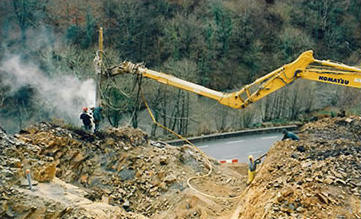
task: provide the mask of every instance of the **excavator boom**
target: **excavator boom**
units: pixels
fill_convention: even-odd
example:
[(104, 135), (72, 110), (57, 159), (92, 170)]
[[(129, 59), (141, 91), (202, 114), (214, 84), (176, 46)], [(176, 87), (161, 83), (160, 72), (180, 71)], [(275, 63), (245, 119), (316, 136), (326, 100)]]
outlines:
[(192, 92), (218, 101), (222, 99), (224, 93), (210, 89), (200, 85), (180, 79), (171, 75), (167, 75), (167, 74), (147, 69), (141, 64), (134, 64), (130, 62), (125, 61), (120, 65), (111, 67), (108, 71), (110, 76), (114, 76), (120, 74), (124, 74), (128, 73), (133, 74), (139, 74), (145, 77), (153, 79), (158, 81), (158, 82), (173, 86), (178, 88)]
[(167, 74), (147, 69), (141, 64), (134, 64), (130, 62), (124, 62), (118, 66), (114, 66), (108, 69), (108, 76), (115, 76), (121, 74), (138, 74), (158, 81), (162, 83), (192, 92), (215, 100), (224, 105), (234, 108), (243, 108), (250, 104), (259, 100), (273, 92), (281, 88), (299, 78), (327, 83), (352, 87), (361, 88), (361, 69), (354, 67), (328, 61), (325, 61), (314, 59), (313, 55), (313, 51), (306, 51), (299, 56), (296, 60), (281, 67), (245, 86), (241, 90), (230, 93), (225, 93), (213, 90), (197, 84), (189, 82)]

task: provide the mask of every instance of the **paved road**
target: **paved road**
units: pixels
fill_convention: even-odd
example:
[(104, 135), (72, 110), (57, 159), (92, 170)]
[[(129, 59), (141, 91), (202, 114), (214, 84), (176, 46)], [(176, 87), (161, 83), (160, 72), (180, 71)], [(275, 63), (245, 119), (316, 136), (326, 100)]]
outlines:
[(265, 134), (251, 135), (246, 136), (230, 138), (206, 142), (201, 142), (194, 144), (198, 147), (205, 153), (219, 160), (234, 159), (238, 159), (239, 162), (246, 163), (248, 155), (252, 154), (255, 158), (267, 152), (274, 142), (281, 140), (283, 136), (282, 133), (269, 133)]

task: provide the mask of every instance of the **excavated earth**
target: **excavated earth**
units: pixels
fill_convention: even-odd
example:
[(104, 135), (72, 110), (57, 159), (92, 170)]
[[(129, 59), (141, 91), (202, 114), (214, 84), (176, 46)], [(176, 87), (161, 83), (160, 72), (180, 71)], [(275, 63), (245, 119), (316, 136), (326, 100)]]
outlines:
[[(78, 129), (63, 127), (48, 123), (40, 123), (24, 130), (14, 136), (8, 136), (4, 131), (0, 130), (0, 218), (229, 218), (237, 207), (238, 201), (237, 197), (245, 189), (246, 175), (246, 164), (226, 165), (220, 165), (214, 160), (191, 146), (175, 147), (163, 143), (149, 141), (145, 132), (137, 129), (128, 128), (112, 129), (93, 135)], [(26, 177), (26, 170), (30, 170), (32, 181), (33, 189), (31, 192)], [(200, 177), (209, 174), (205, 177)]]
[[(197, 149), (190, 146), (175, 147), (159, 142), (148, 140), (147, 134), (138, 129), (124, 128), (106, 130), (94, 135), (75, 128), (46, 123), (37, 124), (22, 131), (14, 136), (10, 136), (0, 129), (0, 218), (246, 218), (361, 218), (360, 190), (361, 186), (361, 119), (357, 117), (326, 119), (304, 125), (299, 131), (300, 141), (278, 141), (272, 147), (260, 168), (253, 183), (246, 188), (247, 172), (247, 164), (220, 164)], [(32, 181), (32, 191), (26, 178), (26, 170), (30, 170)]]
[(361, 117), (350, 117), (348, 118), (327, 118), (314, 123), (308, 123), (301, 128), (299, 133), (301, 141), (293, 141), (289, 140), (277, 142), (272, 146), (264, 163), (257, 175), (254, 182), (245, 192), (239, 210), (238, 218), (332, 218), (357, 219), (361, 217)]

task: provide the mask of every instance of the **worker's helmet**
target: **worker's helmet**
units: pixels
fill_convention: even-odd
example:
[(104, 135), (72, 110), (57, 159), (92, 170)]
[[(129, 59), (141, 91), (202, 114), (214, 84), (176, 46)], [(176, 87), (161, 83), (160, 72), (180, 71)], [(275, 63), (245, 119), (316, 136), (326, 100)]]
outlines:
[(86, 107), (84, 107), (82, 108), (83, 112), (87, 112), (88, 110), (88, 108)]
[(249, 155), (248, 158), (249, 160), (253, 160), (254, 159), (252, 155)]
[(282, 133), (286, 134), (288, 132), (286, 131), (288, 130), (284, 129), (283, 128)]

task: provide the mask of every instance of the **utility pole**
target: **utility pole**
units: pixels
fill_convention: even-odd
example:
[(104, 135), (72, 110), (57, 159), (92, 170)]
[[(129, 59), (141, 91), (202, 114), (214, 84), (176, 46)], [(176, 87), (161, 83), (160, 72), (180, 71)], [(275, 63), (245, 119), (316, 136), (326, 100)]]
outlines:
[(104, 28), (100, 27), (99, 32), (99, 50), (97, 51), (97, 55), (94, 61), (95, 66), (96, 80), (96, 89), (95, 106), (100, 106), (101, 104), (101, 83), (103, 78), (102, 65), (103, 46), (103, 29)]

